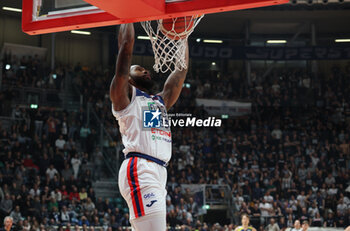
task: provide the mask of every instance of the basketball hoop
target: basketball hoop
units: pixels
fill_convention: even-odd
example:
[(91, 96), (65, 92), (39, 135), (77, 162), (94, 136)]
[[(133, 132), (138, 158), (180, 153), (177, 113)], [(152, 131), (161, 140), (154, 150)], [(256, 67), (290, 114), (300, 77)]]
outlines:
[[(193, 15), (195, 16), (190, 16), (167, 19), (162, 19), (154, 21), (147, 21), (141, 22), (142, 27), (143, 27), (150, 39), (154, 53), (155, 63), (153, 67), (158, 74), (160, 72), (165, 73), (170, 71), (187, 69), (187, 65), (185, 59), (187, 43), (189, 35), (193, 32), (195, 27), (196, 27), (204, 15)], [(155, 31), (152, 26), (156, 27)]]

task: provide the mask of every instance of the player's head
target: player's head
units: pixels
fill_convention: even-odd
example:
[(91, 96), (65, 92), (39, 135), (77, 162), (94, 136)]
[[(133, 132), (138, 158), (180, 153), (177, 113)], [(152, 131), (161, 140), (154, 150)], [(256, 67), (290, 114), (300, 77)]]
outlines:
[(142, 89), (140, 90), (145, 90), (150, 91), (152, 88), (154, 84), (154, 83), (151, 78), (150, 72), (144, 68), (139, 65), (132, 65), (130, 68), (130, 84), (134, 85), (136, 87)]
[(248, 226), (249, 224), (249, 220), (250, 222), (249, 216), (245, 213), (241, 215), (241, 218), (242, 226)]

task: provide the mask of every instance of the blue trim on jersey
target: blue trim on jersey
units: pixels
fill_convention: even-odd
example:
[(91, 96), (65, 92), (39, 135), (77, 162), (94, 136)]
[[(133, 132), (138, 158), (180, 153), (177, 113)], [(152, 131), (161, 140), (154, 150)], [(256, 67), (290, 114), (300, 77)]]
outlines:
[(136, 206), (138, 215), (140, 217), (142, 216), (140, 203), (138, 197), (137, 192), (137, 188), (135, 180), (134, 169), (135, 165), (134, 164), (135, 157), (133, 158), (132, 158), (130, 167), (129, 171), (130, 171), (131, 182), (133, 186), (133, 193)]
[(147, 98), (151, 98), (151, 96), (144, 92), (136, 88), (136, 96), (143, 96)]
[(168, 165), (169, 164), (159, 159), (149, 155), (137, 152), (130, 152), (126, 155), (126, 159), (134, 157), (137, 157), (145, 159), (156, 163), (164, 167), (167, 167)]
[(136, 96), (143, 96), (147, 98), (151, 98), (153, 100), (157, 100), (164, 105), (165, 105), (163, 98), (159, 95), (157, 95), (151, 96), (144, 92), (136, 88)]
[(157, 95), (155, 95), (156, 98), (164, 105), (165, 105), (164, 101), (162, 97), (163, 96)]

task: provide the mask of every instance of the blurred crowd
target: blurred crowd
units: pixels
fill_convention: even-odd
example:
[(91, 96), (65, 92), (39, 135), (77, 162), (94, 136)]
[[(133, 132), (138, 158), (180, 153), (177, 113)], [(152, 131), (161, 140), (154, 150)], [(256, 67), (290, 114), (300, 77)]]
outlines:
[(51, 71), (50, 68), (44, 60), (39, 55), (18, 57), (17, 55), (9, 53), (4, 53), (2, 61), (3, 65), (1, 70), (3, 74), (2, 85), (8, 85), (18, 87), (27, 87), (45, 89), (61, 89), (64, 81), (65, 76), (65, 72), (64, 68), (60, 66), (56, 67), (54, 71)]
[(13, 115), (16, 119), (9, 128), (2, 127), (5, 121), (0, 122), (0, 219), (8, 215), (14, 218), (14, 230), (44, 230), (65, 225), (72, 226), (97, 226), (106, 228), (120, 226), (124, 224), (129, 225), (124, 204), (118, 204), (108, 198), (96, 198), (92, 185), (93, 181), (99, 178), (100, 172), (91, 172), (102, 160), (102, 155), (95, 147), (95, 140), (94, 131), (89, 129), (86, 125), (81, 126), (84, 122), (85, 115), (78, 113), (70, 113), (51, 110), (47, 111), (39, 109), (34, 111), (16, 108), (13, 111)]
[[(350, 69), (333, 67), (328, 74), (313, 75), (297, 69), (276, 70), (265, 77), (259, 70), (253, 72), (249, 82), (239, 71), (219, 76), (217, 72), (204, 73), (196, 72), (190, 73), (186, 81), (190, 86), (185, 88), (171, 112), (189, 113), (202, 119), (208, 116), (202, 106), (196, 105), (195, 98), (236, 99), (252, 101), (252, 114), (244, 117), (224, 119), (221, 128), (172, 128), (173, 146), (173, 156), (168, 169), (167, 219), (171, 230), (177, 227), (183, 230), (232, 230), (239, 224), (239, 219), (233, 224), (224, 225), (204, 223), (198, 213), (200, 206), (194, 195), (181, 189), (181, 184), (224, 184), (229, 185), (234, 206), (230, 208), (237, 217), (243, 213), (247, 213), (253, 226), (260, 230), (273, 230), (293, 227), (295, 220), (306, 221), (312, 226), (345, 227), (350, 223), (349, 174), (350, 137), (349, 133)], [(99, 226), (105, 229), (120, 230), (120, 226), (129, 226), (127, 212), (124, 207), (108, 200), (95, 198), (91, 182), (99, 177), (88, 169), (88, 162), (101, 161), (101, 153), (96, 150), (96, 131), (87, 125), (86, 111), (82, 109), (77, 112), (30, 110), (13, 107), (12, 117), (21, 119), (8, 129), (1, 128), (0, 139), (1, 196), (0, 211), (1, 216), (12, 215), (19, 230), (42, 230), (54, 225), (69, 225), (68, 231), (76, 225), (84, 228)], [(61, 76), (71, 75), (76, 89), (84, 96), (84, 106), (89, 103), (116, 142), (121, 142), (118, 126), (110, 110), (109, 85), (113, 72), (90, 70), (79, 65), (66, 71)], [(164, 77), (155, 76), (155, 93), (163, 85)], [(33, 73), (27, 78), (20, 77), (20, 82), (33, 84)], [(216, 196), (224, 198), (224, 193), (219, 191)]]
[[(251, 216), (251, 222), (261, 230), (273, 221), (282, 229), (292, 226), (295, 220), (307, 221), (313, 226), (342, 227), (349, 223), (350, 201), (348, 197), (349, 169), (349, 108), (350, 96), (349, 92), (350, 68), (341, 69), (333, 66), (329, 74), (320, 74), (316, 77), (299, 69), (279, 70), (270, 73), (266, 78), (262, 78), (263, 73), (258, 70), (252, 74), (250, 83), (238, 72), (221, 76), (216, 73), (205, 74), (195, 73), (186, 80), (191, 86), (184, 88), (178, 102), (171, 112), (189, 113), (195, 116), (204, 117), (208, 116), (201, 106), (196, 106), (195, 97), (226, 99), (235, 99), (250, 100), (253, 105), (251, 116), (224, 120), (222, 128), (173, 128), (173, 156), (169, 167), (168, 208), (169, 222), (173, 227), (183, 225), (194, 228), (201, 225), (196, 214), (197, 205), (191, 196), (185, 196), (180, 188), (180, 184), (230, 184), (235, 203), (234, 211), (237, 215), (244, 212)], [(118, 139), (118, 128), (111, 114), (108, 98), (108, 84), (112, 75), (108, 72), (98, 74), (96, 71), (80, 71), (76, 72), (75, 82), (86, 96), (86, 100), (91, 103), (110, 129), (111, 134)], [(155, 92), (159, 91), (165, 78), (155, 77), (157, 84)]]
[[(251, 217), (251, 222), (262, 231), (266, 225), (272, 222), (277, 224), (280, 229), (291, 227), (296, 219), (309, 222), (312, 226), (343, 227), (350, 224), (349, 180), (350, 140), (349, 134), (350, 68), (342, 69), (334, 67), (329, 75), (315, 77), (298, 70), (276, 71), (263, 80), (255, 76), (250, 84), (242, 78), (232, 83), (216, 80), (215, 85), (207, 84), (215, 81), (210, 75), (207, 79), (203, 76), (192, 81), (193, 89), (185, 91), (175, 111), (194, 112), (191, 108), (182, 105), (194, 105), (193, 99), (200, 93), (204, 97), (215, 96), (221, 98), (229, 95), (233, 98), (250, 99), (253, 104), (252, 114), (246, 117), (226, 120), (221, 128), (197, 128), (173, 129), (174, 154), (169, 169), (169, 179), (174, 177), (177, 183), (229, 184), (231, 188), (235, 203), (235, 210), (238, 214), (247, 212)], [(177, 208), (177, 202), (172, 196), (172, 204)], [(170, 197), (174, 191), (173, 187), (168, 190)]]

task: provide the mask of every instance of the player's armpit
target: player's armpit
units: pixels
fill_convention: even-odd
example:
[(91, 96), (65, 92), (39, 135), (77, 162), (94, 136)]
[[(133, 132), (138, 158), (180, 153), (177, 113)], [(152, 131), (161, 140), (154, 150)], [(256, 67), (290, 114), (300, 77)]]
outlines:
[(125, 108), (130, 104), (131, 94), (131, 87), (127, 81), (118, 81), (118, 78), (115, 76), (112, 81), (111, 85), (110, 86), (110, 98), (112, 102), (114, 111), (118, 111), (122, 110)]

